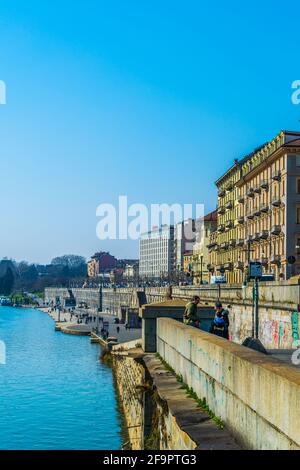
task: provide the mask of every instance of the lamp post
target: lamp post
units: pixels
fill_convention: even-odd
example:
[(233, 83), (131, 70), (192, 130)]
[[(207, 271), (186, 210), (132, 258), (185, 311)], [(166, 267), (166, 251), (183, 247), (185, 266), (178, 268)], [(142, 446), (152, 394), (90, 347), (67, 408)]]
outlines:
[[(221, 284), (219, 281), (218, 286), (218, 301), (222, 300), (221, 299)], [(224, 266), (221, 266), (220, 270), (220, 274), (223, 276), (224, 276), (225, 270)]]
[(200, 258), (200, 285), (203, 285), (203, 255), (201, 255)]

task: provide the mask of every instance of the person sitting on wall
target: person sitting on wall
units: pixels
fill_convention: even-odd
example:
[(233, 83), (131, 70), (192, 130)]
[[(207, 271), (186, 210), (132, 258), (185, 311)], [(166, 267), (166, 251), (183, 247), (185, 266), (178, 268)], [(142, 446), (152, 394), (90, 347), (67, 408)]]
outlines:
[(184, 324), (192, 326), (199, 328), (200, 326), (200, 322), (197, 316), (197, 305), (199, 304), (200, 300), (199, 296), (194, 296), (191, 301), (187, 303), (184, 314), (184, 319), (183, 317)]
[(225, 321), (221, 311), (218, 310), (214, 319), (211, 324), (209, 331), (209, 333), (228, 339), (228, 329), (227, 329)]
[(216, 309), (216, 315), (219, 311), (221, 313), (225, 323), (226, 329), (226, 339), (229, 339), (229, 312), (228, 310), (223, 308), (222, 303), (219, 301), (215, 303)]

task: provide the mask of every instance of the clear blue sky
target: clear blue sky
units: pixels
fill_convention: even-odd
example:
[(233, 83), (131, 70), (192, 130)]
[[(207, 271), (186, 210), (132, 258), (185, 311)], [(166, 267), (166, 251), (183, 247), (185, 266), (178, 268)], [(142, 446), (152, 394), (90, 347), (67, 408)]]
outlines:
[(96, 206), (102, 202), (115, 203), (119, 194), (127, 194), (130, 203), (205, 203), (207, 212), (216, 206), (216, 193), (214, 182), (231, 163), (283, 129), (300, 130), (300, 107), (291, 104), (291, 83), (300, 78), (299, 2), (295, 1), (210, 2), (165, 0), (58, 1), (10, 0), (0, 2), (0, 78), (7, 84), (7, 106), (0, 106), (1, 163), (0, 198), (1, 229), (0, 234), (0, 255), (37, 262), (46, 262), (56, 255), (72, 253), (88, 256), (98, 249), (108, 249), (120, 258), (137, 256), (137, 243), (124, 241), (100, 242), (96, 237)]

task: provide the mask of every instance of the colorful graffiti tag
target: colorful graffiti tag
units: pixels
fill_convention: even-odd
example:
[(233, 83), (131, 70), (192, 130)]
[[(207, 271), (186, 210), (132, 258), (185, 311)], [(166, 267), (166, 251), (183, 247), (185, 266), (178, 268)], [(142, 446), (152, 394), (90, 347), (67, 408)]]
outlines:
[(292, 319), (292, 333), (293, 343), (293, 347), (298, 347), (299, 343), (299, 336), (298, 317), (298, 312), (296, 311), (294, 312), (292, 312), (291, 321)]

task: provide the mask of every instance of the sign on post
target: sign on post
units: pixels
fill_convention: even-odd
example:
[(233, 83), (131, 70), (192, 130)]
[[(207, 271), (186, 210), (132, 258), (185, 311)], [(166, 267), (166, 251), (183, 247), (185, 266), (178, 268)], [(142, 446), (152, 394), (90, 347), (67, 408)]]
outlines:
[(249, 265), (249, 279), (260, 279), (262, 276), (262, 264), (259, 262), (255, 262), (251, 261)]

